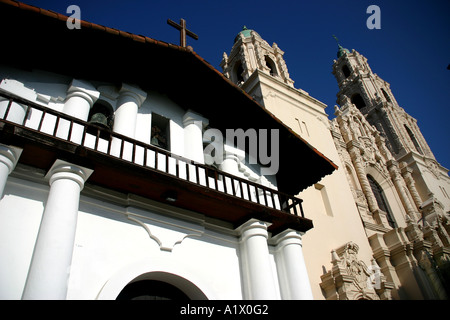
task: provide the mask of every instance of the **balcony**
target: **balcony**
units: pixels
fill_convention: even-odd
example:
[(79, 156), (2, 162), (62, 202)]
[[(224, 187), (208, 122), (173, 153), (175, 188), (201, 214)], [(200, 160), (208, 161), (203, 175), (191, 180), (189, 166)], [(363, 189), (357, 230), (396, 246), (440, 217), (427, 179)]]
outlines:
[(47, 171), (58, 158), (95, 170), (87, 183), (121, 192), (125, 194), (132, 193), (143, 197), (200, 213), (210, 218), (226, 221), (236, 227), (251, 218), (255, 218), (272, 223), (268, 230), (275, 234), (289, 228), (304, 232), (312, 228), (312, 221), (304, 217), (301, 199), (210, 167), (171, 153), (163, 149), (127, 137), (37, 104), (6, 93), (0, 93), (0, 143), (19, 147), (24, 150), (18, 162)]

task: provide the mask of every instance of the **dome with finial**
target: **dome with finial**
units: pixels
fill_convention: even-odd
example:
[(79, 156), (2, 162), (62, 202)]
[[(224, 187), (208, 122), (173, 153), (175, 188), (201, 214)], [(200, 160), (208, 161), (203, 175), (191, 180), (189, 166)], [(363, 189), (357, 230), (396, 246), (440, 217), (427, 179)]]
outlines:
[(350, 53), (350, 51), (348, 49), (344, 48), (340, 45), (337, 37), (333, 35), (333, 37), (336, 41), (339, 49), (337, 53), (337, 57), (339, 58), (345, 54), (346, 53)]
[(339, 49), (337, 53), (337, 57), (339, 58), (345, 54), (343, 53), (350, 53), (350, 51), (348, 49), (344, 48), (340, 45), (338, 45)]
[(257, 35), (259, 36), (259, 34), (254, 31), (255, 30), (249, 29), (245, 26), (244, 25), (242, 29), (235, 38), (234, 42), (236, 42), (239, 38), (241, 34), (242, 34), (244, 38), (247, 38), (251, 36), (251, 32), (253, 31)]

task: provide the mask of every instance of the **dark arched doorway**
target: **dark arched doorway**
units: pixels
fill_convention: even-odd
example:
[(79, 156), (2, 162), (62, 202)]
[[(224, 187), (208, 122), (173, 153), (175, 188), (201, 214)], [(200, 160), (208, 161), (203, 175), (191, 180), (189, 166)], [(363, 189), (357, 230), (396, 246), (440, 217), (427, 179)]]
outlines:
[(120, 293), (116, 299), (119, 300), (170, 300), (185, 301), (190, 300), (186, 294), (178, 288), (168, 283), (156, 280), (141, 280), (128, 284)]

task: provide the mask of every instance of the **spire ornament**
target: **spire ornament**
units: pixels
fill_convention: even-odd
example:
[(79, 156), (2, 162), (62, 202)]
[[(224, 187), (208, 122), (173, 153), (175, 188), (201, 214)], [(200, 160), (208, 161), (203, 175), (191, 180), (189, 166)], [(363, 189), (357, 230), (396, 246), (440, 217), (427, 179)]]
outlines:
[(338, 59), (339, 58), (345, 54), (346, 53), (350, 53), (350, 51), (349, 50), (345, 48), (340, 45), (339, 40), (334, 34), (333, 37), (335, 39), (339, 49), (337, 55)]

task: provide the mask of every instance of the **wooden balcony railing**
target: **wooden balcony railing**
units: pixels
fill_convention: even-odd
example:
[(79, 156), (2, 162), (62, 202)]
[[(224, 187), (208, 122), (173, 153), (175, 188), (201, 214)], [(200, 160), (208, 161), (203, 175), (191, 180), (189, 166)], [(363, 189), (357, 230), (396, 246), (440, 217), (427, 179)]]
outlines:
[(225, 194), (304, 218), (304, 214), (301, 199), (247, 180), (235, 176), (206, 165), (198, 163), (160, 148), (125, 136), (76, 118), (15, 96), (8, 93), (0, 92), (0, 122), (10, 123), (68, 142), (77, 144), (112, 157), (116, 157), (129, 162), (137, 166), (171, 175), (179, 179), (221, 192)]

